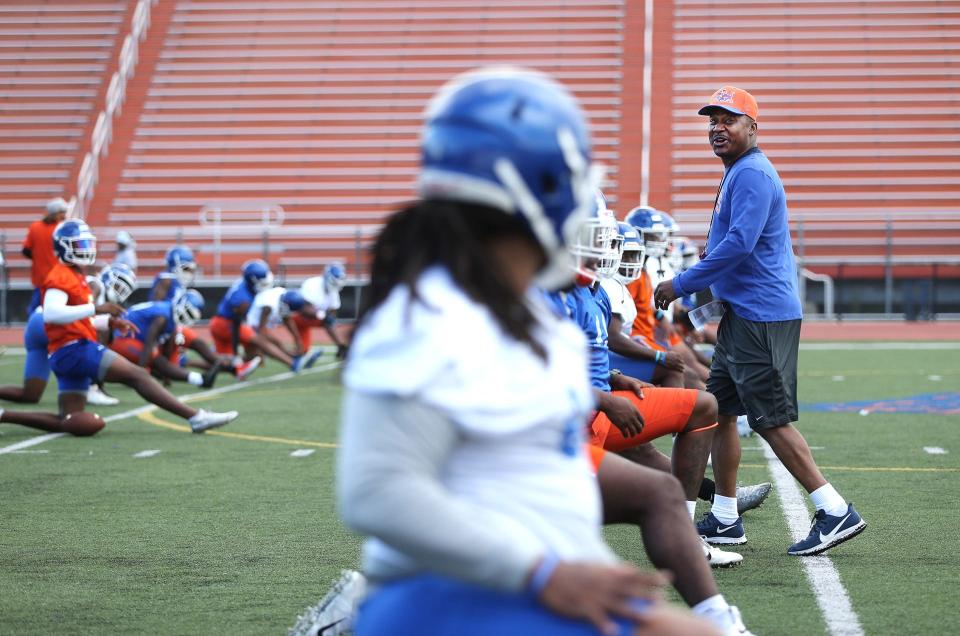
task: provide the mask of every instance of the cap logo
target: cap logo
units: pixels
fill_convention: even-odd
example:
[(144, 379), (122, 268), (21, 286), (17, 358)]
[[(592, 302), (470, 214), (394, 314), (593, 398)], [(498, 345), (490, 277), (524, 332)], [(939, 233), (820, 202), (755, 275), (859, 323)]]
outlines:
[(724, 89), (720, 89), (714, 96), (714, 100), (717, 102), (732, 103), (733, 101), (733, 95)]

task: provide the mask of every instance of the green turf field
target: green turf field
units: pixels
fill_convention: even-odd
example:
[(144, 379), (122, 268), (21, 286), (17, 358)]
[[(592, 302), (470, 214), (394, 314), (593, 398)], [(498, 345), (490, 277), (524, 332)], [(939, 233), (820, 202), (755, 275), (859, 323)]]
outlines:
[[(302, 609), (316, 602), (342, 567), (356, 567), (360, 544), (336, 519), (332, 480), (339, 388), (336, 369), (322, 369), (279, 381), (268, 381), (280, 366), (271, 362), (241, 389), (202, 399), (205, 407), (241, 410), (241, 418), (223, 430), (193, 436), (176, 417), (156, 410), (109, 423), (95, 438), (57, 438), (10, 453), (1, 450), (40, 434), (17, 426), (0, 423), (0, 634), (275, 634), (284, 633)], [(800, 424), (828, 478), (854, 503), (870, 525), (864, 535), (829, 552), (865, 634), (960, 633), (956, 600), (960, 582), (956, 496), (960, 482), (960, 414), (804, 412)], [(826, 627), (799, 560), (784, 553), (791, 539), (776, 491), (762, 508), (746, 515), (748, 538), (742, 567), (716, 573), (722, 592), (741, 609), (748, 626), (759, 635), (825, 634)], [(960, 349), (932, 349), (801, 351), (801, 403), (877, 400), (960, 391)], [(768, 481), (771, 477), (756, 438), (744, 439), (742, 482)], [(630, 527), (608, 528), (608, 538), (622, 556), (645, 564), (638, 530)], [(23, 357), (9, 353), (0, 358), (0, 383), (19, 383)], [(104, 416), (128, 411), (144, 404), (126, 388), (109, 387), (123, 405), (97, 409)], [(56, 387), (50, 386), (39, 408), (53, 410)], [(923, 447), (943, 447), (947, 454), (929, 455)], [(177, 394), (196, 392), (180, 384)], [(135, 457), (144, 451), (160, 451), (148, 457)], [(229, 387), (233, 381), (225, 377), (218, 386)]]

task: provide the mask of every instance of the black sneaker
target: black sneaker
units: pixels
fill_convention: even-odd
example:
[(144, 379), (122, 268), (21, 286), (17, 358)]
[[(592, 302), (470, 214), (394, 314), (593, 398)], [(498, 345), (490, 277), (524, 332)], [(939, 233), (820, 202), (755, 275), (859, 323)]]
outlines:
[(203, 373), (203, 379), (202, 388), (209, 388), (213, 387), (216, 377), (220, 370), (219, 364), (214, 364), (208, 369)]

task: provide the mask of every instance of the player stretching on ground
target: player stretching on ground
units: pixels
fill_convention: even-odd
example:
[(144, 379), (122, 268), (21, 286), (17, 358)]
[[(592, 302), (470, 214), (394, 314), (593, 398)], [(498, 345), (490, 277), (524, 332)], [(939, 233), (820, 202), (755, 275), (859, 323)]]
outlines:
[(179, 401), (152, 378), (146, 370), (124, 359), (97, 342), (96, 329), (108, 327), (128, 331), (136, 328), (122, 317), (123, 309), (114, 303), (93, 304), (92, 295), (81, 268), (94, 264), (96, 257), (96, 239), (85, 222), (78, 220), (66, 220), (53, 233), (54, 248), (59, 260), (47, 276), (42, 287), (44, 325), (49, 342), (50, 366), (57, 377), (59, 388), (59, 408), (61, 416), (85, 410), (87, 391), (93, 379), (127, 384), (148, 401), (189, 421), (193, 431), (198, 433), (227, 423), (237, 417), (237, 411), (217, 413), (191, 407)]

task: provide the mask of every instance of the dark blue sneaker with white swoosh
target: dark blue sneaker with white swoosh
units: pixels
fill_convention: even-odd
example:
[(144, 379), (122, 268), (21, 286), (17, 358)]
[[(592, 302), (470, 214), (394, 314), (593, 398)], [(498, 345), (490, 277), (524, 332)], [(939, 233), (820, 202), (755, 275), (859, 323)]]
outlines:
[(721, 522), (710, 511), (701, 521), (697, 522), (697, 530), (699, 534), (706, 541), (711, 544), (718, 545), (739, 545), (747, 542), (743, 526), (742, 517), (738, 517), (732, 524), (725, 524)]
[(850, 503), (845, 515), (835, 516), (828, 515), (824, 510), (819, 510), (815, 513), (808, 536), (790, 547), (787, 553), (797, 556), (807, 556), (819, 554), (830, 548), (850, 539), (862, 532), (866, 527), (866, 523)]

